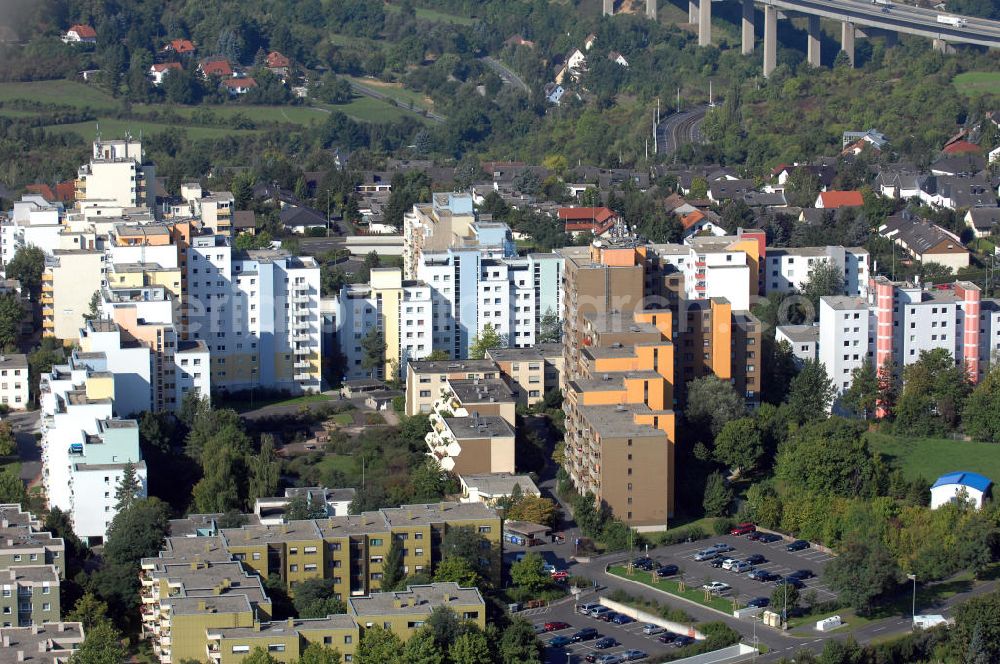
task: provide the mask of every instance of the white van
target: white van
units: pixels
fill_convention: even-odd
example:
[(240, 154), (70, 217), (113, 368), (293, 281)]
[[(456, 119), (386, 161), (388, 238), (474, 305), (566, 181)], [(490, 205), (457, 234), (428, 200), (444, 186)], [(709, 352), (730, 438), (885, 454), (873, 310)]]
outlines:
[(586, 603), (578, 606), (577, 609), (578, 613), (585, 615), (589, 615), (592, 610), (597, 607), (602, 606), (597, 603)]

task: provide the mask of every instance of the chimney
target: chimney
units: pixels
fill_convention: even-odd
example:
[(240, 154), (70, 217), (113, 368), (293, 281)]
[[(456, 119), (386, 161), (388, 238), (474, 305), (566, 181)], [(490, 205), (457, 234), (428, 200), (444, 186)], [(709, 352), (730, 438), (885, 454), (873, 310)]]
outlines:
[(8, 528), (9, 526), (9, 521), (6, 517), (2, 519), (2, 522), (0, 522), (0, 526), (1, 524), (3, 528)]
[(10, 645), (10, 637), (8, 634), (4, 634), (2, 638), (2, 646), (7, 649)]
[(31, 634), (36, 635), (38, 634), (38, 629), (39, 629), (37, 624), (32, 624), (31, 627)]
[(65, 625), (66, 624), (61, 621), (57, 624), (57, 631), (61, 633), (65, 631)]
[(25, 661), (25, 654), (23, 650), (18, 650), (16, 656), (16, 661), (21, 662)]
[(288, 618), (287, 621), (287, 626), (289, 629), (293, 629), (295, 625), (295, 622), (293, 618)]

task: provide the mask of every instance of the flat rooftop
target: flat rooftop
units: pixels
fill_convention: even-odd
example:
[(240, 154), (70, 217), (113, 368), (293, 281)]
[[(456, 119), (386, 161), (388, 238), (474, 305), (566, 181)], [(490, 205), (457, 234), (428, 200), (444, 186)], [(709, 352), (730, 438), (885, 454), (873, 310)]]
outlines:
[(297, 632), (340, 629), (347, 630), (353, 630), (357, 628), (357, 624), (353, 617), (346, 614), (337, 614), (318, 619), (292, 619), (260, 624), (256, 627), (242, 627), (208, 628), (208, 633), (219, 634), (225, 639), (235, 638), (252, 639), (284, 636), (291, 632)]
[(478, 589), (474, 588), (460, 588), (457, 583), (449, 582), (415, 586), (411, 586), (405, 591), (377, 593), (364, 597), (350, 598), (348, 601), (351, 613), (362, 619), (367, 616), (404, 615), (414, 614), (429, 615), (436, 607), (483, 605), (484, 601)]
[(493, 361), (485, 359), (477, 360), (436, 360), (410, 361), (407, 366), (415, 373), (440, 374), (470, 372), (482, 372), (497, 371), (496, 365)]
[(481, 503), (442, 502), (442, 503), (404, 505), (397, 508), (387, 508), (380, 510), (388, 524), (397, 526), (437, 524), (446, 521), (466, 520), (473, 521), (494, 519), (498, 518), (497, 512)]
[(823, 296), (820, 301), (835, 310), (862, 310), (867, 309), (868, 305), (867, 301), (863, 298), (850, 296)]
[(451, 379), (447, 382), (455, 395), (462, 403), (464, 408), (477, 403), (489, 403), (510, 402), (514, 401), (514, 394), (504, 381), (497, 379)]
[(518, 475), (506, 473), (469, 474), (460, 476), (461, 482), (468, 488), (475, 488), (481, 493), (489, 495), (509, 495), (513, 490), (514, 486), (520, 486), (524, 494), (539, 495), (539, 490), (533, 480), (527, 475)]
[(814, 343), (818, 342), (820, 329), (818, 325), (784, 325), (777, 328), (785, 336), (794, 342), (803, 343)]
[(516, 434), (509, 424), (502, 417), (488, 416), (481, 416), (477, 417), (456, 417), (443, 419), (445, 424), (457, 440), (481, 439), (487, 437), (512, 437)]
[(642, 404), (622, 406), (578, 406), (577, 410), (590, 428), (601, 436), (616, 438), (621, 437), (666, 437), (666, 432), (645, 424), (637, 424), (634, 419), (634, 414), (642, 414), (649, 415), (653, 412), (646, 406)]

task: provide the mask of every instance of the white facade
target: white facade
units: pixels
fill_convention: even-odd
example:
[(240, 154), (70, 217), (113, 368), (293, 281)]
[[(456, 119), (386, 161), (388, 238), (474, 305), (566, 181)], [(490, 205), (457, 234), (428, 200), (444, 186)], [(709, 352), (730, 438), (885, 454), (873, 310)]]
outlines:
[(0, 355), (0, 403), (14, 410), (22, 410), (27, 407), (29, 399), (29, 382), (27, 357), (23, 354), (13, 354), (9, 355)]
[(152, 167), (142, 165), (143, 155), (141, 142), (130, 139), (105, 141), (98, 140), (94, 142), (91, 161), (80, 168), (78, 173), (79, 191), (78, 199), (89, 201), (98, 201), (126, 207), (137, 207), (146, 203), (145, 184), (153, 181), (154, 172)]
[(829, 296), (820, 298), (820, 331), (818, 357), (838, 393), (842, 393), (851, 386), (853, 371), (862, 366), (869, 356), (871, 322), (867, 301), (861, 298), (842, 296)]
[(924, 290), (917, 286), (897, 288), (895, 305), (899, 312), (895, 318), (899, 325), (894, 325), (894, 360), (900, 368), (918, 361), (922, 352), (940, 348), (946, 349), (954, 358), (956, 354), (955, 346), (960, 339), (957, 324), (957, 300), (951, 291)]
[(808, 281), (814, 267), (824, 261), (837, 265), (842, 271), (844, 282), (844, 296), (867, 297), (870, 272), (868, 252), (864, 249), (855, 247), (828, 246), (826, 247), (814, 247), (771, 249), (766, 253), (766, 265), (763, 280), (765, 292), (801, 292)]
[(796, 361), (800, 365), (805, 362), (818, 360), (819, 337), (820, 329), (818, 325), (787, 325), (775, 327), (775, 341), (779, 343), (783, 341), (788, 343), (792, 350), (793, 355)]

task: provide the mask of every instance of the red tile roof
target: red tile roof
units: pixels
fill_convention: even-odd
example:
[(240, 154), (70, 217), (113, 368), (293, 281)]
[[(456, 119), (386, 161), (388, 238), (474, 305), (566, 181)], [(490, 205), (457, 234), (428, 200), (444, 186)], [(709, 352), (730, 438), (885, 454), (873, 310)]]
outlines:
[(860, 191), (827, 191), (820, 194), (824, 209), (837, 209), (843, 207), (861, 207), (864, 203), (863, 197)]
[(227, 59), (215, 59), (202, 62), (200, 66), (201, 70), (205, 76), (210, 76), (214, 75), (222, 77), (228, 77), (233, 75), (232, 67)]
[(61, 182), (56, 184), (54, 189), (47, 184), (43, 183), (30, 184), (25, 187), (28, 192), (40, 195), (50, 202), (72, 202), (75, 198), (75, 184), (72, 180)]
[(170, 41), (169, 48), (179, 54), (191, 53), (195, 51), (195, 47), (191, 41), (186, 39), (175, 39)]
[(152, 69), (157, 72), (165, 72), (168, 70), (181, 70), (182, 68), (180, 63), (176, 62), (168, 62), (166, 63), (159, 63), (152, 65)]
[(266, 56), (267, 67), (272, 68), (285, 68), (290, 66), (290, 59), (279, 52), (273, 51)]
[(951, 143), (944, 148), (943, 152), (950, 155), (970, 153), (981, 153), (982, 149), (980, 146), (964, 140), (960, 140)]
[(232, 78), (222, 81), (222, 85), (227, 88), (233, 89), (238, 88), (252, 88), (257, 86), (255, 79), (251, 77), (246, 77), (244, 78)]
[(561, 220), (578, 222), (582, 221), (597, 222), (603, 223), (616, 216), (615, 212), (605, 207), (564, 207), (558, 209), (558, 215)]
[(66, 32), (74, 32), (82, 39), (92, 39), (97, 37), (96, 32), (94, 28), (88, 25), (82, 24), (75, 24)]
[(685, 231), (689, 230), (699, 222), (705, 219), (706, 215), (698, 209), (680, 218), (682, 226)]

